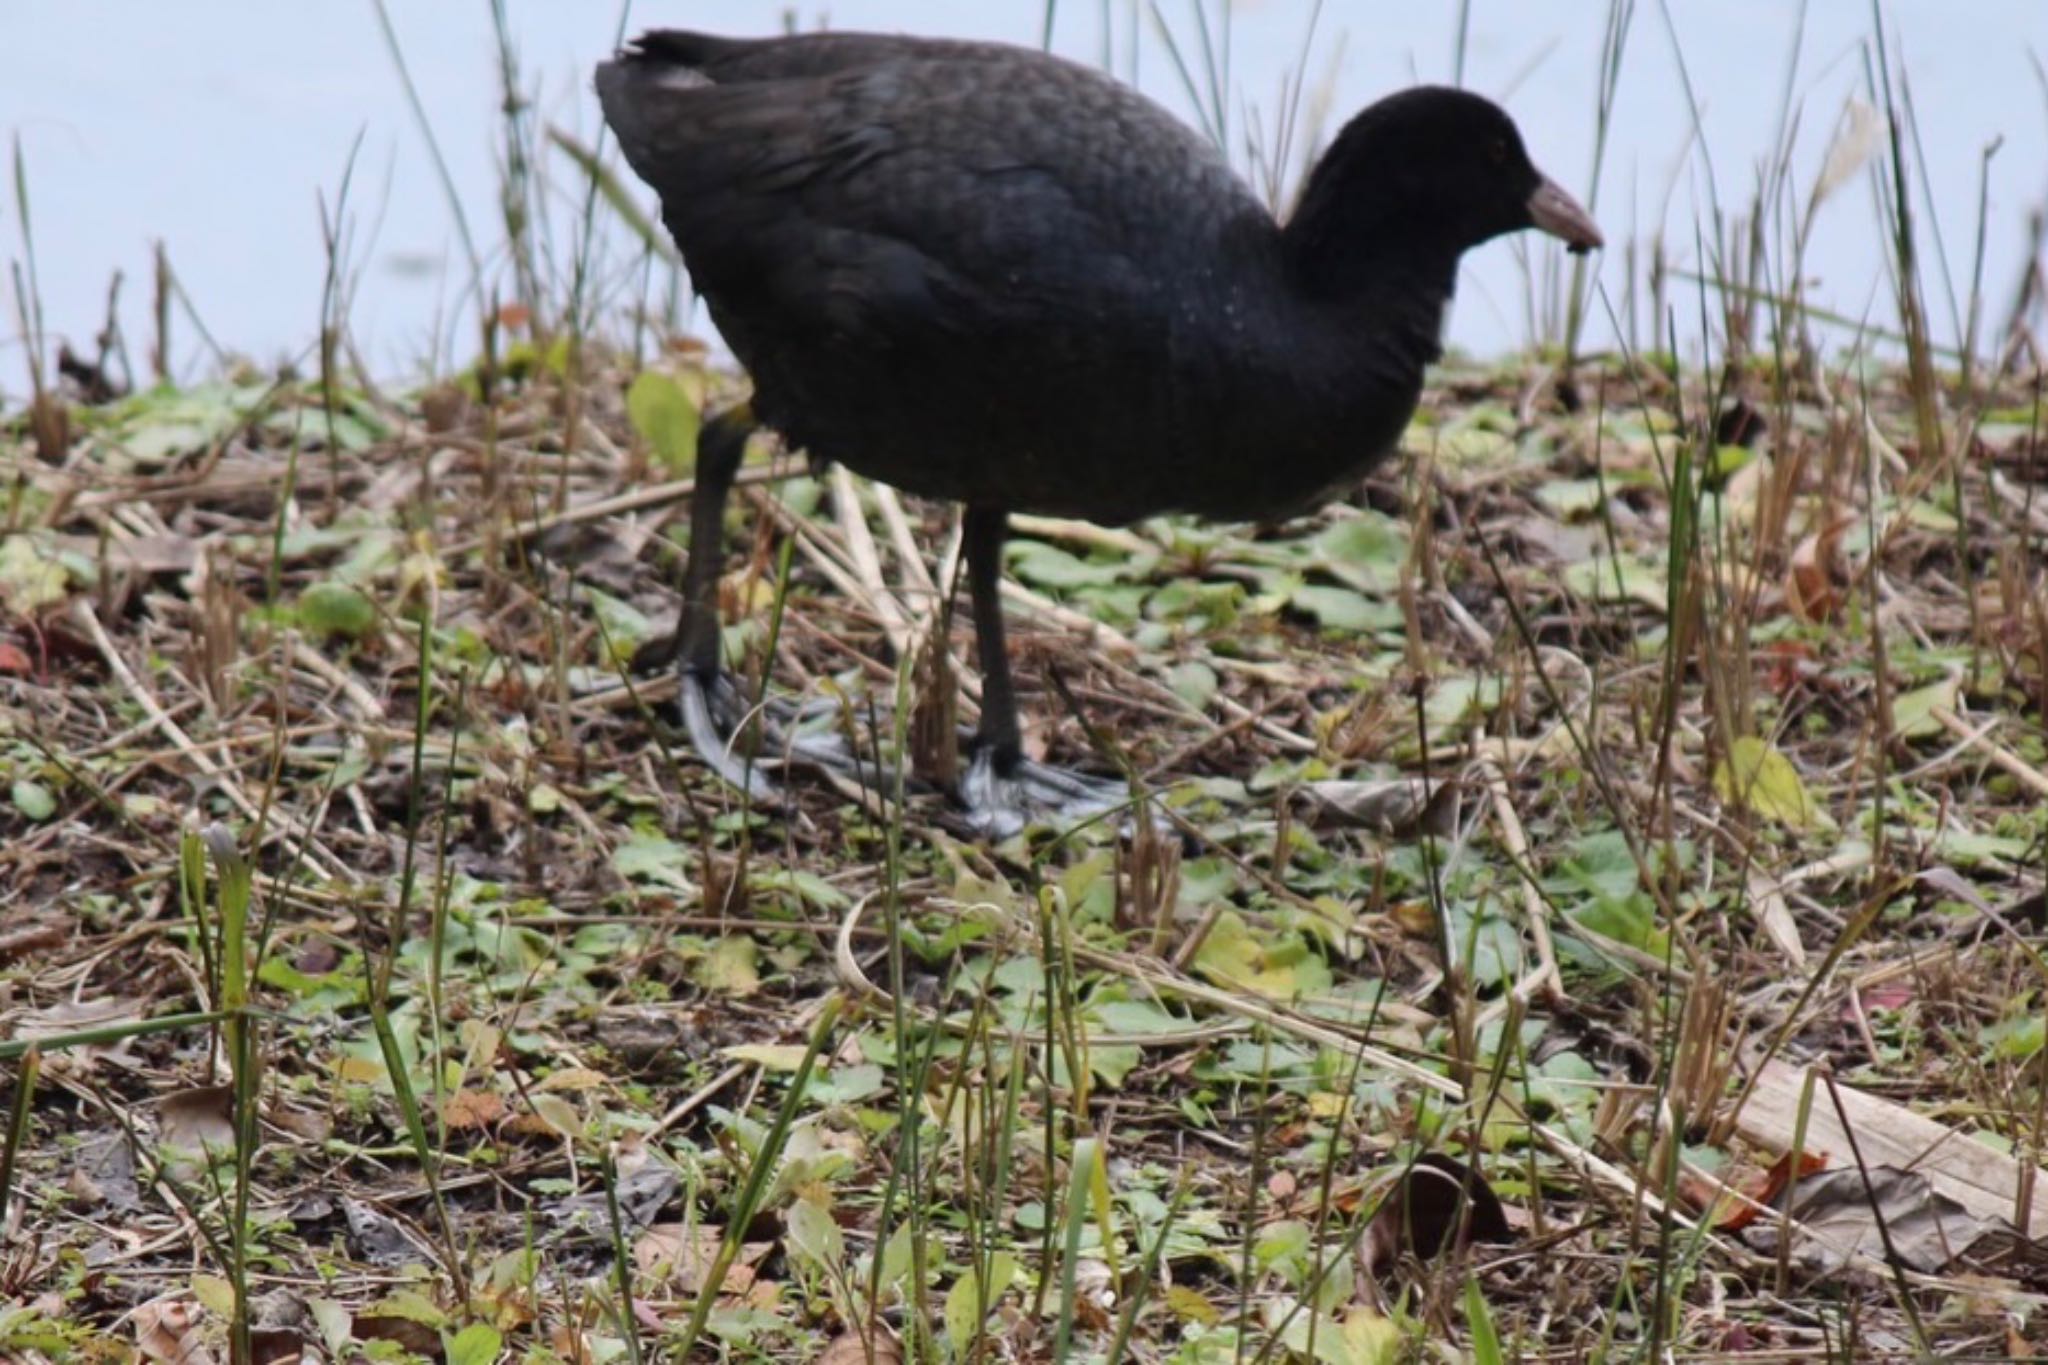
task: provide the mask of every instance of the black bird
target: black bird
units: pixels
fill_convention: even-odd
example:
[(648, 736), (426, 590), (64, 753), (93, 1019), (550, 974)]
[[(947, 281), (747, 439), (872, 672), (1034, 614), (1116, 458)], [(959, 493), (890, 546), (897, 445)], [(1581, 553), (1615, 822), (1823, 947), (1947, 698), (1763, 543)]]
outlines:
[(1463, 251), (1505, 233), (1536, 226), (1582, 252), (1603, 244), (1591, 217), (1531, 163), (1513, 121), (1493, 103), (1462, 90), (1422, 87), (1395, 93), (1357, 114), (1320, 159), (1292, 216), (1277, 223), (1209, 142), (1149, 100), (1098, 71), (1037, 51), (999, 44), (842, 32), (748, 40), (655, 30), (596, 71), (603, 112), (633, 169), (654, 189), (696, 289), (755, 385), (752, 405), (707, 424), (700, 450), (681, 638), (684, 702), (694, 744), (732, 781), (751, 780), (728, 754), (739, 698), (721, 672), (715, 597), (724, 501), (750, 425), (758, 419), (810, 453), (915, 494), (964, 503), (964, 545), (984, 686), (975, 753), (960, 795), (984, 829), (1014, 830), (1031, 809), (1102, 800), (1106, 788), (1023, 761), (998, 593), (1007, 516), (1017, 510), (1118, 523), (1176, 510), (1231, 521), (1276, 519), (1356, 482), (1394, 448), (1416, 406)]

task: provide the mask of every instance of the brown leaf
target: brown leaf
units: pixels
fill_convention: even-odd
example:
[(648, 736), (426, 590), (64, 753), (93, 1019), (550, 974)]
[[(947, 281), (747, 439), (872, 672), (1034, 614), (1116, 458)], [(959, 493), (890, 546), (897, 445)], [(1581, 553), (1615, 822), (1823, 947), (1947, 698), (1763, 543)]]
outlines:
[[(1738, 1232), (1750, 1225), (1760, 1214), (1757, 1205), (1774, 1206), (1783, 1198), (1786, 1189), (1792, 1182), (1792, 1152), (1787, 1152), (1763, 1172), (1752, 1172), (1752, 1178), (1745, 1180), (1735, 1187), (1755, 1203), (1739, 1203), (1716, 1225), (1723, 1232)], [(1797, 1177), (1803, 1180), (1825, 1169), (1829, 1160), (1825, 1154), (1807, 1151), (1800, 1154)]]
[(416, 1355), (434, 1359), (441, 1358), (442, 1343), (439, 1331), (433, 1326), (396, 1314), (371, 1312), (356, 1316), (352, 1325), (353, 1337), (359, 1341), (389, 1341)]
[(194, 1301), (160, 1301), (141, 1305), (133, 1313), (138, 1351), (145, 1359), (167, 1365), (215, 1365), (217, 1358), (204, 1343), (200, 1326), (201, 1312)]
[[(653, 1224), (635, 1242), (632, 1255), (641, 1274), (671, 1285), (678, 1293), (693, 1294), (700, 1290), (723, 1238), (723, 1228), (700, 1224), (690, 1228), (681, 1223)], [(743, 1242), (720, 1287), (728, 1295), (746, 1294), (754, 1282), (758, 1264), (774, 1246), (772, 1242)]]
[[(1882, 1165), (1867, 1171), (1843, 1167), (1797, 1183), (1792, 1192), (1791, 1216), (1800, 1226), (1792, 1230), (1791, 1260), (1807, 1272), (1819, 1275), (1839, 1274), (1859, 1254), (1884, 1263), (1887, 1241), (1900, 1264), (1926, 1274), (1939, 1274), (1992, 1228), (1960, 1203), (1938, 1192), (1924, 1174)], [(1780, 1224), (1765, 1217), (1751, 1227), (1748, 1239), (1766, 1254), (1776, 1254)]]
[(1808, 621), (1822, 622), (1831, 620), (1840, 609), (1849, 576), (1840, 556), (1840, 538), (1852, 522), (1846, 518), (1835, 518), (1820, 530), (1805, 537), (1795, 549), (1788, 567), (1785, 589), (1786, 600), (1796, 615)]
[(448, 1127), (453, 1130), (483, 1129), (499, 1121), (507, 1110), (504, 1100), (495, 1093), (464, 1089), (449, 1097), (444, 1105), (443, 1118)]
[(236, 1135), (233, 1120), (234, 1089), (230, 1084), (187, 1089), (167, 1096), (159, 1104), (160, 1140), (165, 1147), (195, 1154), (233, 1150)]
[(834, 1339), (816, 1359), (816, 1365), (899, 1365), (903, 1358), (901, 1345), (887, 1327), (877, 1324), (870, 1337), (864, 1338), (858, 1333), (849, 1331)]

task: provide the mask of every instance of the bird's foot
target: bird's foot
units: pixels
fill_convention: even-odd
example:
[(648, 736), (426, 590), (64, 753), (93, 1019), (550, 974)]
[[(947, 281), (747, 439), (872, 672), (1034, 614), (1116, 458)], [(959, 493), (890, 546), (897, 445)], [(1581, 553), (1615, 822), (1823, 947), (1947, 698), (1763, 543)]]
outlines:
[(1067, 828), (1130, 807), (1133, 798), (1128, 783), (1097, 778), (1023, 759), (1013, 761), (1005, 772), (991, 749), (979, 745), (959, 780), (957, 792), (968, 825), (976, 834), (998, 841), (1011, 837), (1035, 822)]
[[(800, 704), (784, 698), (770, 698), (754, 709), (732, 675), (721, 669), (710, 676), (688, 668), (681, 671), (679, 705), (692, 748), (721, 779), (759, 803), (779, 802), (780, 790), (763, 770), (805, 764), (847, 773), (859, 766), (846, 740), (828, 726), (838, 709), (829, 701), (818, 697)], [(744, 730), (758, 720), (758, 748), (750, 755), (738, 745)]]

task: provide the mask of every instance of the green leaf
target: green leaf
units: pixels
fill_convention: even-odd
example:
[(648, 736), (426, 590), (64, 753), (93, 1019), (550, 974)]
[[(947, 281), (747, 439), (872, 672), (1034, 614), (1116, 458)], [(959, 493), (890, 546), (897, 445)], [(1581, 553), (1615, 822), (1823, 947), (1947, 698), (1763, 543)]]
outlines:
[(886, 1289), (895, 1287), (907, 1277), (913, 1267), (913, 1254), (915, 1249), (914, 1228), (909, 1219), (900, 1221), (884, 1247), (879, 1277), (880, 1287)]
[(637, 833), (628, 837), (614, 852), (611, 860), (614, 871), (629, 880), (652, 882), (685, 893), (693, 889), (685, 870), (693, 858), (693, 851), (659, 834)]
[(320, 638), (338, 636), (358, 640), (376, 626), (377, 614), (374, 604), (361, 590), (347, 584), (330, 581), (312, 584), (299, 595), (297, 607), (300, 626), (309, 633)]
[(1548, 481), (1536, 489), (1536, 497), (1552, 515), (1567, 519), (1596, 511), (1602, 502), (1602, 485), (1596, 479), (1570, 479)]
[(1938, 681), (1900, 695), (1894, 699), (1892, 709), (1895, 734), (1900, 738), (1911, 739), (1935, 738), (1946, 733), (1946, 728), (1933, 714), (1938, 709), (1948, 711), (1953, 714), (1959, 712), (1963, 682), (1961, 673), (1950, 673)]
[(211, 1313), (225, 1320), (233, 1318), (236, 1296), (232, 1283), (224, 1278), (207, 1274), (195, 1274), (190, 1282), (195, 1299)]
[(1398, 586), (1401, 568), (1408, 555), (1408, 539), (1403, 525), (1381, 514), (1370, 513), (1341, 520), (1316, 536), (1313, 547), (1315, 565), (1352, 588), (1365, 592), (1386, 593)]
[(1476, 1276), (1468, 1276), (1465, 1288), (1465, 1305), (1467, 1326), (1471, 1336), (1474, 1365), (1505, 1365), (1497, 1327), (1494, 1323), (1487, 1303)]
[(54, 554), (46, 554), (34, 534), (15, 533), (0, 537), (0, 609), (17, 617), (28, 617), (63, 600), (67, 585), (67, 570)]
[(1168, 686), (1194, 709), (1203, 711), (1215, 696), (1219, 687), (1219, 680), (1213, 668), (1197, 659), (1175, 664), (1169, 671), (1167, 677)]
[(1010, 569), (1018, 578), (1041, 586), (1063, 590), (1112, 584), (1126, 577), (1130, 567), (1128, 561), (1104, 563), (1082, 559), (1056, 546), (1033, 540), (1016, 540), (1006, 546), (1006, 556)]
[(808, 1198), (800, 1198), (791, 1205), (787, 1218), (790, 1250), (827, 1273), (838, 1273), (844, 1265), (845, 1250), (843, 1233), (829, 1211), (820, 1204)]
[(1362, 633), (1396, 629), (1403, 623), (1399, 605), (1382, 598), (1374, 598), (1349, 588), (1305, 584), (1292, 593), (1292, 606), (1313, 616), (1324, 629)]
[(25, 778), (16, 780), (12, 785), (11, 796), (14, 806), (28, 820), (39, 823), (51, 819), (57, 811), (57, 801), (49, 788), (38, 782)]
[(988, 1277), (984, 1283), (977, 1266), (957, 1279), (948, 1291), (943, 1309), (947, 1338), (955, 1359), (966, 1359), (970, 1347), (983, 1330), (989, 1316), (1017, 1275), (1017, 1259), (1009, 1252), (998, 1252), (992, 1257)]
[(1605, 555), (1596, 555), (1589, 559), (1565, 566), (1562, 576), (1565, 586), (1578, 597), (1593, 601), (1632, 601), (1661, 612), (1667, 607), (1666, 575), (1663, 566), (1628, 557), (1617, 560)]
[(884, 1088), (885, 1074), (879, 1065), (865, 1063), (848, 1066), (835, 1067), (829, 1072), (814, 1074), (807, 1093), (820, 1104), (853, 1104), (872, 1097)]
[(493, 1326), (479, 1323), (468, 1326), (444, 1340), (444, 1352), (447, 1365), (493, 1365), (502, 1349), (502, 1336)]
[(1654, 918), (1654, 903), (1645, 895), (1633, 895), (1622, 898), (1597, 897), (1589, 903), (1570, 911), (1569, 916), (1573, 922), (1606, 938), (1659, 958), (1665, 956), (1665, 939)]
[(700, 407), (674, 376), (650, 369), (637, 376), (628, 389), (626, 403), (629, 420), (663, 465), (674, 475), (688, 474), (694, 467), (701, 421)]

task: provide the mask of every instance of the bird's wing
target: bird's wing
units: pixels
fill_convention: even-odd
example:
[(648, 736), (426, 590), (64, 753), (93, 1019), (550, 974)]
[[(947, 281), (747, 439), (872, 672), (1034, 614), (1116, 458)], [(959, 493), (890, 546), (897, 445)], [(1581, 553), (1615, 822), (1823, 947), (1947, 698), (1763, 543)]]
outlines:
[(1088, 69), (995, 46), (838, 34), (754, 42), (662, 33), (599, 72), (605, 113), (635, 170), (654, 187), (699, 289), (714, 299), (772, 308), (783, 325), (816, 325), (870, 343), (1061, 323), (1150, 328), (1166, 325), (1175, 242), (1197, 261), (1203, 236), (1220, 225), (1191, 220), (1260, 210), (1207, 144), (1152, 103)]

